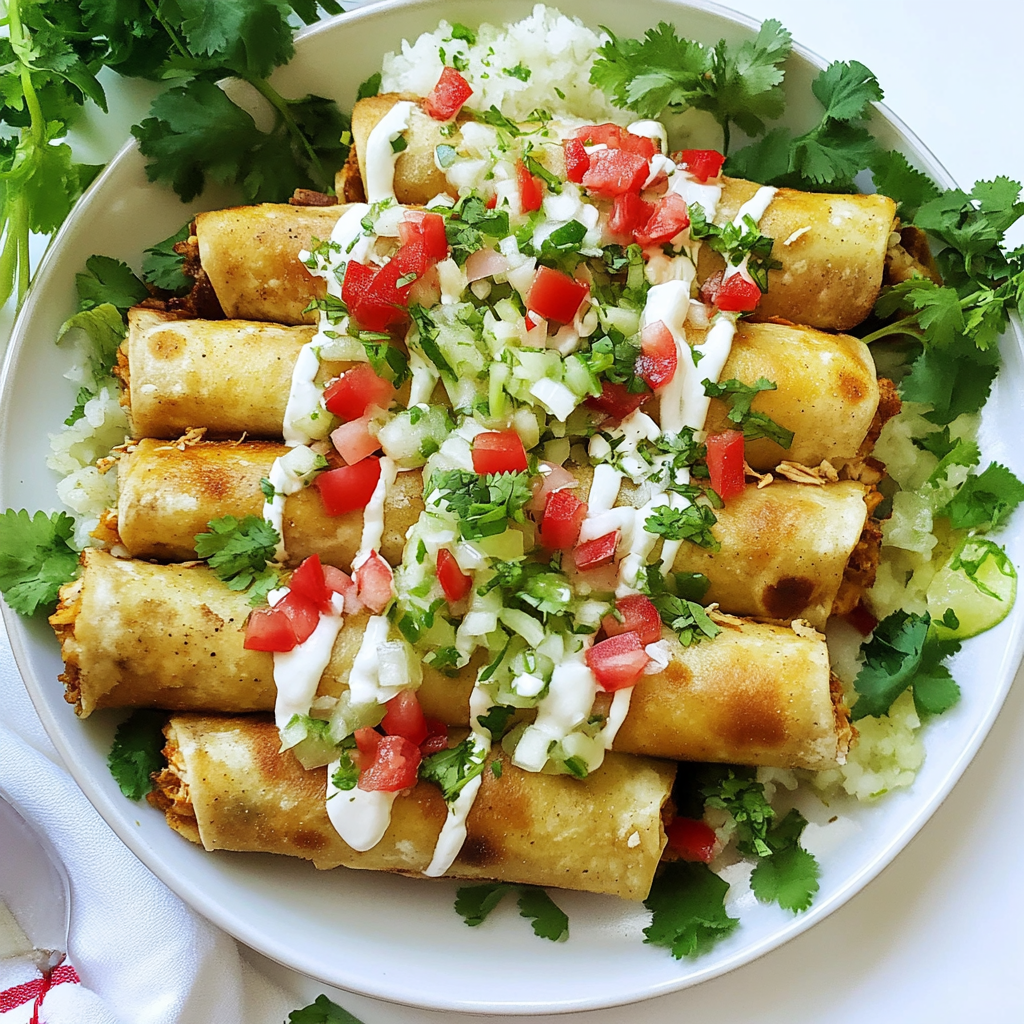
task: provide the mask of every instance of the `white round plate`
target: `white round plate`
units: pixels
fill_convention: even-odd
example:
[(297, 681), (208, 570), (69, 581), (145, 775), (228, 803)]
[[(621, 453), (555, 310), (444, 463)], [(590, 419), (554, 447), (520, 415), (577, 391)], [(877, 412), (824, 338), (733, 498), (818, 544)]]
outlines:
[[(998, 628), (967, 644), (953, 667), (964, 691), (960, 706), (926, 727), (927, 760), (913, 787), (869, 807), (844, 807), (838, 823), (825, 825), (836, 806), (823, 813), (813, 843), (822, 865), (821, 889), (811, 910), (799, 917), (746, 896), (729, 904), (742, 926), (701, 959), (676, 961), (664, 950), (641, 942), (648, 915), (641, 905), (570, 892), (555, 894), (571, 919), (571, 938), (559, 945), (536, 939), (509, 900), (483, 926), (469, 930), (453, 910), (456, 882), (419, 880), (342, 870), (320, 873), (305, 863), (272, 856), (205, 852), (169, 831), (160, 813), (122, 797), (104, 762), (119, 714), (100, 713), (81, 723), (63, 700), (57, 644), (44, 619), (25, 621), (3, 608), (16, 659), (45, 727), (82, 789), (125, 843), (182, 898), (228, 932), (275, 960), (329, 984), (375, 997), (440, 1009), (511, 1014), (580, 1010), (626, 1003), (680, 989), (728, 971), (778, 946), (833, 911), (873, 878), (919, 830), (966, 768), (1002, 704), (1024, 647), (1024, 602)], [(147, 183), (142, 158), (131, 145), (121, 151), (77, 205), (43, 262), (14, 330), (0, 393), (0, 507), (57, 508), (54, 475), (45, 468), (48, 434), (56, 432), (74, 401), (76, 387), (64, 378), (67, 356), (53, 344), (59, 327), (75, 307), (74, 276), (92, 253), (114, 256), (138, 268), (142, 250), (176, 231), (191, 213), (238, 201), (213, 189), (187, 208), (169, 190)], [(381, 4), (315, 26), (301, 33), (294, 61), (273, 77), (279, 91), (293, 97), (312, 91), (350, 107), (358, 84), (378, 68), (382, 54), (447, 18), (471, 24), (523, 18), (532, 8), (530, 0), (424, 0)], [(747, 38), (757, 25), (713, 4), (646, 0), (564, 0), (561, 10), (630, 37), (663, 19), (675, 22), (681, 34), (709, 42)], [(1024, 366), (1020, 336), (1003, 339), (1004, 368), (983, 417), (982, 450), (1024, 476), (1024, 451), (1010, 446), (1024, 401)], [(818, 118), (808, 86), (821, 61), (799, 48), (789, 63), (787, 78), (792, 97), (785, 121), (798, 129)], [(947, 186), (953, 184), (941, 166), (893, 116), (880, 107), (872, 119), (876, 135)], [(1024, 567), (1024, 537), (1011, 530), (1004, 539), (1015, 564)]]

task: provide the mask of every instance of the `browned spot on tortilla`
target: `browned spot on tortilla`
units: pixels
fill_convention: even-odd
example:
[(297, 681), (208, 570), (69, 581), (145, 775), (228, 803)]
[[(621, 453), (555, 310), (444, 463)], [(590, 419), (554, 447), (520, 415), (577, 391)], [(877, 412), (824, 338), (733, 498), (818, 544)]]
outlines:
[(776, 687), (767, 680), (756, 680), (733, 694), (730, 703), (730, 712), (726, 719), (725, 738), (739, 749), (746, 747), (768, 748), (783, 745), (787, 737)]
[(157, 330), (150, 334), (148, 340), (148, 346), (150, 353), (154, 358), (169, 359), (175, 357), (180, 353), (183, 343), (182, 338), (179, 333), (171, 330)]
[(660, 677), (668, 683), (677, 688), (682, 688), (690, 685), (693, 680), (693, 674), (689, 667), (675, 659), (673, 659), (660, 674)]
[(858, 402), (864, 399), (867, 393), (864, 381), (858, 376), (843, 369), (839, 375), (839, 386), (842, 396), (847, 400), (851, 402)]
[(784, 577), (775, 583), (765, 587), (762, 596), (764, 606), (771, 617), (779, 619), (793, 619), (806, 609), (814, 592), (814, 581), (805, 577)]
[(492, 843), (488, 837), (469, 835), (466, 840), (458, 858), (458, 862), (464, 865), (474, 867), (483, 867), (493, 865), (503, 860), (503, 854), (501, 849)]
[(324, 836), (321, 833), (311, 829), (301, 829), (292, 833), (291, 840), (293, 845), (299, 849), (313, 851), (319, 850), (325, 847), (326, 843)]

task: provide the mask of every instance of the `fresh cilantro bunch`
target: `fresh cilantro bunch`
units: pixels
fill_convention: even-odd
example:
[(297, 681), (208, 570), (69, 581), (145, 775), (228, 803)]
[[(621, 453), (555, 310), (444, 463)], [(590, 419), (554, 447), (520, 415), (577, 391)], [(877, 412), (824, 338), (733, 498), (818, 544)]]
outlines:
[(792, 36), (777, 20), (764, 21), (756, 38), (737, 45), (721, 40), (713, 47), (678, 37), (673, 26), (665, 22), (646, 32), (643, 40), (619, 39), (606, 29), (611, 40), (600, 48), (590, 74), (591, 83), (602, 88), (616, 106), (636, 111), (641, 117), (658, 117), (667, 106), (676, 109), (691, 108), (708, 111), (723, 128), (724, 150), (728, 152), (733, 124), (752, 137), (765, 131), (765, 121), (778, 118), (784, 110), (784, 96), (781, 86), (784, 74), (781, 66), (791, 51)]
[(813, 80), (811, 88), (823, 109), (819, 122), (810, 130), (798, 136), (783, 127), (774, 129), (762, 138), (730, 155), (724, 168), (725, 173), (758, 181), (764, 184), (814, 191), (854, 192), (854, 177), (869, 166), (881, 150), (864, 124), (872, 103), (883, 99), (883, 92), (873, 73), (863, 64), (853, 61), (832, 63)]
[(939, 249), (934, 256), (944, 283), (940, 285), (928, 277), (917, 276), (884, 290), (875, 306), (876, 315), (893, 321), (864, 338), (869, 343), (893, 336), (908, 336), (921, 346), (908, 375), (900, 384), (903, 398), (933, 406), (927, 418), (944, 425), (963, 413), (978, 411), (986, 401), (999, 364), (997, 340), (1007, 326), (1010, 311), (1024, 312), (1024, 249), (1006, 251), (1004, 233), (1024, 215), (1020, 183), (1004, 177), (977, 182), (969, 194), (957, 189), (941, 191), (926, 177), (909, 166), (903, 158), (891, 154), (872, 165), (877, 188), (897, 201), (902, 214), (913, 217), (913, 225), (927, 232)]
[[(0, 142), (0, 305), (13, 294), (21, 301), (30, 279), (29, 233), (52, 235), (100, 168), (77, 161), (66, 137), (88, 101), (106, 111), (106, 97), (97, 75), (105, 67), (123, 76), (174, 83), (154, 99), (150, 116), (132, 129), (146, 158), (149, 179), (171, 184), (185, 202), (197, 196), (208, 179), (240, 187), (246, 201), (283, 200), (299, 185), (327, 191), (347, 154), (347, 120), (329, 100), (314, 96), (286, 100), (266, 81), (273, 69), (291, 59), (296, 22), (314, 23), (321, 10), (333, 15), (342, 11), (336, 0), (86, 0), (79, 3), (7, 0), (8, 36), (0, 41), (0, 122), (6, 130)], [(215, 83), (226, 76), (244, 81), (268, 102), (275, 122), (266, 132)]]

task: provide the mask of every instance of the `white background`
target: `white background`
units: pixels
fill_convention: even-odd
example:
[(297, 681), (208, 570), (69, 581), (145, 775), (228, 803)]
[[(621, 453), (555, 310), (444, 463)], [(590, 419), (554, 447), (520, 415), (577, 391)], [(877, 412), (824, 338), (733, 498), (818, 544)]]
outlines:
[[(907, 849), (868, 888), (819, 926), (747, 967), (683, 993), (624, 1008), (540, 1020), (606, 1024), (627, 1020), (632, 1024), (714, 1020), (716, 1024), (840, 1024), (885, 1019), (906, 1022), (1024, 1021), (1024, 988), (1018, 980), (1024, 965), (1024, 884), (1021, 867), (1024, 832), (1024, 686), (1020, 675), (988, 740), (952, 794)], [(808, 0), (735, 0), (730, 7), (756, 18), (777, 17), (801, 43), (827, 59), (860, 60), (876, 73), (886, 92), (886, 105), (924, 141), (962, 186), (1000, 174), (1024, 178), (1024, 58), (1024, 4), (997, 0), (860, 0), (856, 4)], [(112, 115), (98, 124), (90, 139), (100, 160), (109, 156), (130, 122), (144, 116), (147, 88), (111, 83)], [(438, 1021), (500, 1020), (413, 1010), (346, 994), (328, 993), (367, 1024), (415, 1024)], [(311, 1000), (324, 988), (251, 954), (252, 961), (295, 994), (295, 1006)], [(10, 313), (0, 321), (0, 336), (6, 337)], [(1011, 235), (1016, 245), (1024, 241), (1024, 230)]]

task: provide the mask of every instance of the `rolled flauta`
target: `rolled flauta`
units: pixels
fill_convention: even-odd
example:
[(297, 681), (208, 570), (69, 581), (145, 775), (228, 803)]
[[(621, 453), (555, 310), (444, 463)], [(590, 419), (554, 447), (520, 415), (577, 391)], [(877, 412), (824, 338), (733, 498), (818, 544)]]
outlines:
[[(896, 204), (883, 195), (842, 195), (804, 192), (779, 188), (760, 220), (758, 231), (775, 240), (771, 256), (783, 266), (768, 273), (768, 289), (754, 314), (755, 319), (778, 317), (817, 327), (844, 331), (869, 316), (881, 287), (887, 252), (900, 241), (894, 229)], [(395, 163), (394, 189), (399, 203), (424, 204), (440, 192), (458, 198), (458, 190), (434, 161), (435, 146), (443, 143), (458, 149), (462, 140), (458, 124), (455, 132), (442, 137), (441, 124), (426, 115), (417, 103), (404, 136), (407, 144)], [(352, 115), (353, 139), (364, 181), (366, 143), (374, 127), (401, 98), (413, 98), (389, 93), (357, 102)], [(722, 177), (722, 193), (712, 220), (721, 226), (733, 220), (742, 205), (753, 197), (760, 185), (746, 180)], [(702, 245), (697, 268), (697, 279), (702, 282), (725, 267), (723, 257)], [(544, 155), (540, 158), (559, 179), (565, 176), (561, 145), (545, 146), (543, 135), (537, 143)], [(556, 125), (549, 130), (558, 137), (563, 131)]]
[[(676, 572), (702, 572), (711, 582), (706, 599), (730, 613), (782, 620), (803, 618), (821, 629), (835, 606), (852, 556), (864, 534), (874, 493), (851, 480), (817, 486), (778, 480), (761, 489), (752, 484), (715, 513), (719, 521), (711, 530), (721, 549), (714, 552), (687, 541), (680, 546), (672, 567)], [(286, 447), (266, 442), (204, 442), (180, 444), (145, 439), (122, 454), (118, 470), (119, 499), (116, 522), (106, 522), (130, 557), (183, 561), (195, 558), (195, 535), (209, 531), (208, 521), (225, 516), (261, 516), (264, 498), (259, 484)], [(312, 486), (286, 499), (283, 523), (288, 564), (295, 565), (315, 552), (323, 562), (348, 571), (361, 545), (364, 516), (361, 510), (334, 517), (326, 514), (318, 491)], [(392, 566), (401, 562), (406, 533), (424, 509), (421, 470), (401, 472), (386, 492), (380, 553)], [(651, 485), (637, 487), (625, 480), (620, 491), (619, 506), (639, 508), (651, 497)], [(577, 494), (585, 500), (593, 474), (589, 467), (570, 467), (578, 481)], [(858, 560), (875, 565), (877, 549), (871, 549)]]
[[(290, 752), (280, 753), (280, 739), (272, 721), (261, 717), (232, 718), (176, 714), (166, 728), (168, 768), (159, 774), (152, 802), (165, 811), (170, 827), (207, 849), (275, 853), (307, 859), (323, 870), (340, 866), (418, 875), (429, 865), (447, 810), (439, 787), (422, 781), (394, 801), (390, 826), (379, 844), (364, 853), (352, 850), (335, 831), (326, 812), (326, 768), (305, 771)], [(641, 900), (646, 897), (666, 842), (661, 816), (675, 778), (674, 764), (649, 758), (609, 754), (602, 767), (583, 779), (521, 771), (496, 746), (488, 760), (500, 763), (499, 773), (488, 767), (467, 822), (467, 838), (447, 876), (559, 887)]]
[[(61, 645), (67, 699), (83, 717), (103, 707), (156, 707), (170, 710), (236, 713), (274, 709), (273, 654), (244, 649), (245, 623), (251, 609), (246, 594), (230, 590), (203, 565), (167, 566), (116, 558), (99, 549), (83, 551), (81, 577), (62, 588), (60, 604), (51, 619)], [(685, 647), (666, 629), (669, 666), (641, 679), (613, 749), (675, 759), (821, 769), (845, 755), (850, 736), (845, 711), (833, 689), (825, 638), (805, 625), (794, 629), (724, 617), (718, 637)], [(425, 663), (419, 694), (425, 713), (454, 725), (468, 724), (469, 696), (485, 651), (452, 679)], [(365, 631), (366, 614), (346, 616), (319, 686), (319, 695), (336, 697), (342, 694)]]
[[(188, 320), (140, 307), (129, 312), (129, 332), (121, 351), (121, 372), (135, 436), (174, 439), (191, 428), (206, 427), (208, 437), (280, 437), (294, 367), (301, 347), (314, 336), (312, 327), (285, 327), (254, 322)], [(768, 470), (785, 460), (813, 466), (826, 459), (835, 466), (862, 453), (879, 406), (879, 386), (870, 352), (859, 339), (783, 324), (753, 324), (740, 321), (729, 357), (718, 378), (752, 385), (763, 377), (777, 385), (776, 390), (758, 393), (751, 407), (795, 434), (788, 450), (765, 437), (747, 442), (746, 459), (754, 469)], [(710, 434), (736, 425), (727, 420), (728, 404), (714, 398), (705, 425)], [(319, 376), (324, 380), (343, 371), (350, 363), (324, 363)], [(692, 343), (703, 342), (703, 332), (692, 331)], [(651, 403), (651, 413), (657, 418), (656, 403)]]

